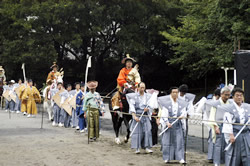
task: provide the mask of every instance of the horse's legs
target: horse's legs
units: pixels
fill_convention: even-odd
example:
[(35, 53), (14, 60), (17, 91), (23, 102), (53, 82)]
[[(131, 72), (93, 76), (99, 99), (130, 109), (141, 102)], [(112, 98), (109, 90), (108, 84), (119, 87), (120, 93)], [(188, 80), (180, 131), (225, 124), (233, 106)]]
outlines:
[(119, 133), (119, 130), (122, 124), (123, 120), (123, 118), (118, 116), (119, 115), (117, 115), (119, 119), (118, 120), (117, 125), (117, 129), (118, 131), (117, 132)]
[(52, 118), (51, 113), (48, 102), (46, 101), (44, 101), (43, 106), (44, 110), (47, 111), (49, 118), (50, 121)]
[(127, 128), (127, 134), (126, 138), (128, 138), (124, 141), (127, 142), (128, 142), (130, 133), (130, 129), (129, 122), (132, 118), (132, 116), (130, 115), (123, 115), (125, 125)]
[(123, 118), (121, 117), (119, 117), (117, 125), (118, 131), (119, 132), (120, 127), (121, 129)]
[(111, 112), (112, 119), (114, 131), (115, 131), (116, 138), (120, 137), (119, 136), (118, 120), (119, 116), (118, 118), (118, 115), (113, 112)]
[(49, 120), (53, 121), (52, 120), (54, 119), (53, 108), (51, 104), (51, 101), (47, 101), (47, 111), (49, 115)]

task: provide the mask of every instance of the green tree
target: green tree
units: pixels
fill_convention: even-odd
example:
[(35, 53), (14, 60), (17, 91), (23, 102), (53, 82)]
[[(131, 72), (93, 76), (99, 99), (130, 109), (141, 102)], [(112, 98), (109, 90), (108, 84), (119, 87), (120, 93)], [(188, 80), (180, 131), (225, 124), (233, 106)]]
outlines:
[[(26, 63), (28, 76), (35, 79), (40, 82), (44, 82), (50, 66), (53, 61), (57, 61), (60, 66), (65, 68), (65, 80), (70, 79), (79, 80), (84, 78), (84, 73), (87, 56), (93, 56), (93, 66), (90, 71), (90, 79), (98, 79), (105, 87), (111, 80), (115, 80), (121, 67), (120, 62), (127, 52), (137, 58), (141, 68), (142, 77), (147, 81), (157, 71), (160, 77), (165, 77), (168, 69), (165, 62), (172, 53), (168, 46), (162, 43), (166, 39), (159, 32), (167, 29), (171, 26), (176, 27), (180, 26), (177, 17), (183, 14), (182, 5), (182, 1), (170, 0), (146, 0), (142, 1), (126, 0), (87, 0), (83, 1), (79, 0), (72, 1), (64, 0), (2, 0), (0, 11), (0, 45), (1, 63), (6, 66), (8, 77), (11, 78), (16, 77), (15, 71), (20, 71), (18, 75), (22, 75), (20, 69), (21, 63)], [(165, 71), (160, 74), (159, 70)]]
[(185, 16), (179, 18), (179, 20), (182, 25), (179, 27), (171, 27), (171, 31), (162, 32), (162, 35), (167, 39), (165, 43), (172, 46), (171, 48), (175, 51), (175, 55), (169, 60), (169, 64), (181, 64), (181, 69), (189, 71), (189, 76), (195, 79), (202, 77), (208, 72), (211, 72), (219, 69), (223, 66), (233, 66), (233, 52), (236, 44), (235, 41), (243, 41), (241, 48), (249, 49), (249, 21), (248, 17), (249, 13), (249, 1), (241, 1), (229, 0), (225, 1), (221, 0), (210, 0), (206, 1), (192, 0), (184, 2)]

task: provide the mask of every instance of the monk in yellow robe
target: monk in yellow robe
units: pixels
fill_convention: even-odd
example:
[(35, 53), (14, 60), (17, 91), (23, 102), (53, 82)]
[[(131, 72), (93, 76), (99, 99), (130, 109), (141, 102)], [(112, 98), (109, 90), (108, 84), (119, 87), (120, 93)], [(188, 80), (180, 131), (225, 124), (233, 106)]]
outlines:
[(25, 116), (27, 113), (27, 106), (26, 108), (27, 104), (27, 100), (22, 100), (24, 92), (24, 90), (25, 90), (27, 86), (27, 82), (24, 83), (24, 84), (19, 87), (19, 93), (17, 93), (19, 98), (21, 101), (21, 111)]
[(22, 101), (25, 101), (23, 102), (22, 103), (22, 108), (26, 109), (27, 111), (28, 116), (26, 117), (30, 117), (37, 114), (37, 110), (36, 103), (40, 103), (41, 101), (41, 97), (39, 92), (36, 87), (33, 86), (33, 82), (34, 81), (30, 80), (29, 79), (27, 87), (24, 90), (22, 96)]

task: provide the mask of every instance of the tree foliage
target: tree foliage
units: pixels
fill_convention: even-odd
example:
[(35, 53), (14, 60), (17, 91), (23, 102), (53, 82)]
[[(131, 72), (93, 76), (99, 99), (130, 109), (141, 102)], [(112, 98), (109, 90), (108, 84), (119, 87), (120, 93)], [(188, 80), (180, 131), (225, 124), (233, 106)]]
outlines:
[[(92, 66), (88, 79), (97, 79), (104, 90), (115, 87), (117, 75), (122, 66), (120, 63), (125, 54), (129, 53), (139, 61), (141, 77), (152, 87), (161, 89), (184, 82), (189, 83), (202, 77), (207, 73), (212, 73), (222, 66), (233, 66), (233, 49), (240, 44), (241, 48), (248, 49), (250, 28), (248, 16), (250, 11), (248, 1), (224, 0), (191, 0), (187, 1), (179, 0), (145, 0), (141, 1), (129, 0), (35, 0), (1, 0), (0, 5), (0, 63), (5, 67), (8, 80), (23, 76), (20, 68), (22, 63), (26, 64), (27, 76), (33, 78), (40, 84), (44, 82), (52, 62), (56, 61), (65, 71), (65, 80), (69, 80), (70, 83), (84, 79), (87, 56), (93, 56)], [(192, 86), (199, 85), (192, 82)]]
[(175, 51), (175, 55), (169, 60), (169, 64), (181, 64), (181, 69), (189, 71), (191, 77), (195, 78), (199, 78), (208, 72), (214, 71), (219, 69), (223, 66), (233, 66), (233, 60), (234, 58), (232, 52), (241, 40), (241, 48), (249, 49), (249, 34), (250, 23), (248, 18), (250, 9), (249, 7), (250, 3), (249, 1), (223, 0), (210, 0), (206, 1), (194, 0), (184, 1), (185, 15), (179, 18), (179, 20), (182, 25), (178, 27), (172, 26), (170, 31), (165, 31), (161, 34), (167, 39), (165, 43), (172, 46), (170, 47)]
[[(93, 56), (93, 66), (90, 72), (90, 79), (98, 78), (103, 83), (114, 81), (121, 67), (120, 62), (127, 52), (134, 57), (138, 59), (141, 66), (142, 76), (147, 77), (148, 73), (155, 71), (150, 69), (154, 64), (143, 61), (144, 57), (149, 56), (152, 60), (155, 56), (164, 57), (163, 65), (165, 65), (166, 56), (172, 52), (162, 42), (165, 38), (158, 32), (168, 29), (168, 26), (178, 26), (177, 16), (182, 14), (181, 1), (155, 0), (146, 0), (142, 1), (126, 0), (77, 0), (73, 1), (63, 0), (2, 0), (0, 3), (1, 7), (0, 14), (0, 45), (1, 63), (6, 66), (8, 76), (13, 78), (15, 71), (20, 70), (21, 63), (26, 63), (28, 73), (29, 77), (35, 78), (40, 82), (44, 81), (49, 68), (53, 61), (57, 61), (59, 65), (65, 67), (65, 76), (69, 78), (83, 79), (86, 61), (87, 56)], [(43, 72), (38, 77), (37, 72)], [(104, 75), (104, 71), (109, 73)]]

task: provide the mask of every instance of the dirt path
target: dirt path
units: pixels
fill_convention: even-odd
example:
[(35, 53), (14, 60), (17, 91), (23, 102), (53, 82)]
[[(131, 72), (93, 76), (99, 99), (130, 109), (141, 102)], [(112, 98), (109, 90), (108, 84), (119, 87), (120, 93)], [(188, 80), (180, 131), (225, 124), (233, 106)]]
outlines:
[[(112, 130), (111, 121), (108, 119), (103, 119), (102, 124), (103, 128), (101, 138), (96, 142), (87, 144), (87, 135), (78, 133), (72, 128), (65, 128), (51, 127), (51, 123), (45, 120), (44, 125), (44, 129), (40, 129), (41, 115), (39, 115), (35, 118), (31, 118), (29, 119), (21, 115), (13, 114), (10, 120), (7, 115), (9, 114), (0, 109), (0, 166), (55, 166), (83, 166), (87, 165), (96, 166), (107, 166), (111, 165), (118, 166), (139, 165), (137, 166), (167, 165), (163, 162), (161, 153), (159, 147), (153, 148), (154, 152), (153, 154), (146, 154), (142, 150), (142, 154), (136, 155), (133, 150), (130, 149), (130, 143), (118, 145), (114, 144), (114, 135)], [(190, 139), (189, 150), (187, 156), (188, 165), (193, 166), (202, 166), (209, 165), (206, 161), (206, 155), (202, 153), (196, 148), (192, 148), (192, 144), (197, 144), (197, 138), (191, 138)], [(167, 164), (172, 166), (179, 165), (176, 161), (176, 163)]]

